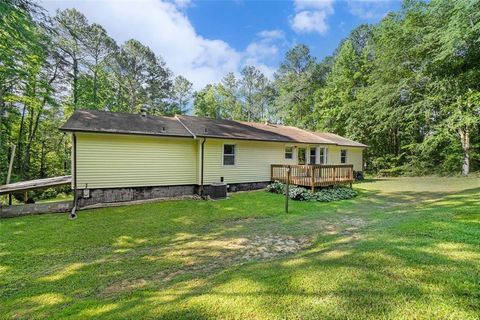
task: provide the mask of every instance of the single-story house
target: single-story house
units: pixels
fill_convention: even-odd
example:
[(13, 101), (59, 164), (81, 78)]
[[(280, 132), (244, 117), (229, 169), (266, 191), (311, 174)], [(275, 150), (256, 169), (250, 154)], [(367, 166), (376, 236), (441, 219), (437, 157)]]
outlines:
[(272, 180), (273, 165), (349, 165), (357, 172), (361, 172), (363, 165), (363, 151), (366, 145), (329, 133), (312, 132), (293, 127), (267, 123), (258, 123), (204, 118), (186, 115), (171, 117), (84, 110), (75, 112), (60, 129), (73, 134), (72, 159), (72, 187), (77, 191), (79, 206), (102, 202), (125, 201), (192, 194), (201, 192), (206, 193), (210, 185), (221, 182), (227, 183), (231, 191), (262, 188)]

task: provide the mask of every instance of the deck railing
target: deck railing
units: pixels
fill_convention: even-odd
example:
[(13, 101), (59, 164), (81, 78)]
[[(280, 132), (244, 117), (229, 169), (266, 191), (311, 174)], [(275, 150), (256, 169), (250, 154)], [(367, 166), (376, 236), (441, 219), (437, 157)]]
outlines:
[(287, 172), (290, 167), (290, 183), (296, 185), (309, 187), (313, 190), (317, 187), (329, 186), (345, 184), (351, 184), (353, 181), (353, 165), (287, 165), (273, 164), (271, 167), (271, 181), (280, 181), (286, 183), (287, 179)]

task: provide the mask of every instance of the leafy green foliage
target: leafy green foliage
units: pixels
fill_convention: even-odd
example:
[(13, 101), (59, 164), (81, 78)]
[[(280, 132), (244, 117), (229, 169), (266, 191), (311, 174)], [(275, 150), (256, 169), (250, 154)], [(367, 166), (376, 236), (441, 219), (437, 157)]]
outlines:
[(280, 194), (284, 194), (285, 192), (285, 184), (279, 181), (274, 181), (273, 183), (269, 184), (266, 188), (267, 191), (270, 192)]
[[(289, 189), (289, 198), (294, 200), (305, 201), (311, 201), (328, 202), (341, 200), (353, 198), (357, 196), (357, 192), (353, 188), (342, 187), (324, 188), (317, 192), (313, 192), (302, 187), (292, 185)], [(266, 189), (268, 192), (280, 194), (285, 194), (286, 187), (284, 183), (275, 180), (272, 184), (268, 185)]]
[(57, 130), (74, 111), (80, 108), (126, 112), (136, 112), (146, 106), (151, 114), (168, 115), (187, 112), (192, 98), (192, 84), (181, 75), (174, 78), (164, 61), (149, 48), (136, 40), (131, 39), (120, 45), (113, 40), (102, 26), (90, 22), (80, 11), (73, 9), (58, 11), (54, 17), (49, 17), (42, 8), (29, 0), (0, 1), (0, 184), (5, 183), (9, 160), (14, 144), (16, 149), (11, 182), (66, 174), (70, 174), (70, 139)]

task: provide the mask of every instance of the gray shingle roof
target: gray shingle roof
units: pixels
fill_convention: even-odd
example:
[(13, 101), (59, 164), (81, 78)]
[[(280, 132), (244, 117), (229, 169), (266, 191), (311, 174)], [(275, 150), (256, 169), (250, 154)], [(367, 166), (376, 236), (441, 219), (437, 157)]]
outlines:
[(288, 142), (295, 143), (327, 144), (343, 146), (366, 147), (366, 145), (329, 133), (312, 132), (294, 127), (281, 125), (217, 119), (204, 118), (184, 115), (174, 117), (152, 116), (142, 116), (138, 114), (115, 113), (99, 111), (82, 110), (75, 112), (60, 130), (66, 131), (116, 133), (164, 136), (197, 137), (209, 137), (231, 139)]
[(142, 116), (138, 114), (118, 113), (88, 110), (81, 110), (75, 112), (59, 130), (65, 131), (90, 132), (115, 133), (149, 135), (170, 136), (191, 137), (191, 135), (179, 121), (173, 117), (155, 116)]

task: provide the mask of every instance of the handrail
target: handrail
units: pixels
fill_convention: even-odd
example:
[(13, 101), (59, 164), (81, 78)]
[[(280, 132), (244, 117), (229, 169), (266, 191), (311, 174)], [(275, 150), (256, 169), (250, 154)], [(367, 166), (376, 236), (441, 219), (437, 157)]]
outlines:
[(271, 182), (276, 180), (284, 182), (286, 181), (287, 168), (290, 168), (290, 180), (292, 184), (302, 186), (309, 187), (313, 190), (317, 187), (329, 186), (345, 184), (353, 184), (353, 165), (350, 164), (308, 165), (271, 164)]

